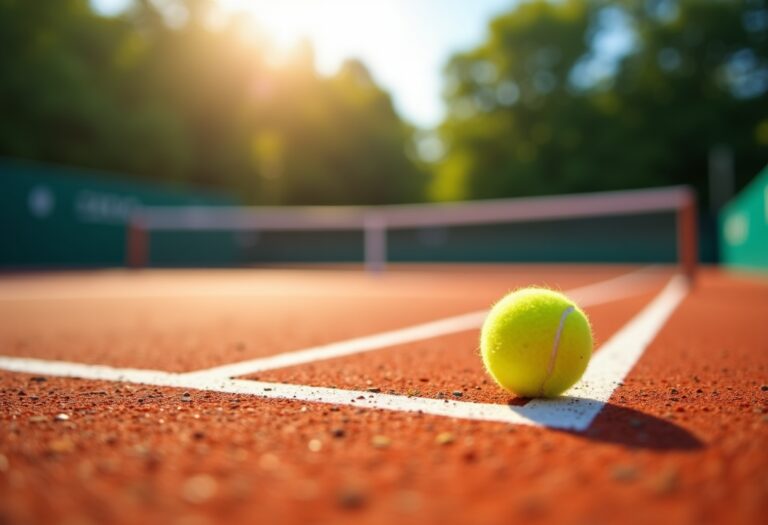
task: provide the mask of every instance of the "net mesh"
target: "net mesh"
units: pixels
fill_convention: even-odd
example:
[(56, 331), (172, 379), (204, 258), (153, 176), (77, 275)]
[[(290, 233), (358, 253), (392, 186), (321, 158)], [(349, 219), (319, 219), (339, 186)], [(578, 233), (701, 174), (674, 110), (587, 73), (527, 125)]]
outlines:
[(132, 222), (133, 234), (129, 236), (128, 256), (145, 264), (159, 266), (239, 266), (290, 263), (315, 263), (456, 262), (513, 262), (672, 263), (694, 258), (695, 240), (695, 226), (681, 227), (692, 202), (692, 194), (685, 188), (664, 189), (544, 198), (457, 204), (366, 208), (184, 208), (144, 209)]

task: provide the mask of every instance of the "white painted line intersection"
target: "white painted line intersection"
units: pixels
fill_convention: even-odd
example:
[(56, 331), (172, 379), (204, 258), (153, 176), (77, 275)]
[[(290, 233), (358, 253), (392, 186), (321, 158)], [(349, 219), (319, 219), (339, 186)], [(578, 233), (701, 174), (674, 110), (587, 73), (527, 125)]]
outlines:
[[(375, 350), (480, 328), (489, 310), (481, 310), (413, 326), (372, 335), (280, 354), (233, 363), (188, 373), (190, 377), (209, 378), (225, 377), (233, 378), (261, 372), (283, 368)], [(633, 295), (646, 290), (649, 282), (657, 278), (651, 266), (610, 279), (564, 292), (576, 302), (584, 307), (608, 302)]]
[[(649, 304), (618, 332), (596, 353), (583, 379), (563, 397), (553, 400), (533, 400), (522, 406), (516, 406), (414, 397), (349, 390), (236, 379), (230, 379), (225, 375), (230, 372), (223, 367), (192, 373), (182, 374), (151, 370), (134, 369), (14, 357), (0, 356), (0, 369), (23, 373), (119, 382), (257, 396), (264, 398), (324, 403), (403, 412), (413, 412), (464, 419), (531, 425), (580, 431), (588, 427), (687, 294), (688, 286), (683, 276), (675, 276)], [(584, 304), (590, 293), (596, 296), (618, 298), (616, 287), (623, 286), (625, 296), (633, 274), (592, 286), (592, 292), (587, 288), (568, 292)], [(462, 316), (474, 322), (476, 312)], [(606, 288), (605, 283), (614, 283)]]

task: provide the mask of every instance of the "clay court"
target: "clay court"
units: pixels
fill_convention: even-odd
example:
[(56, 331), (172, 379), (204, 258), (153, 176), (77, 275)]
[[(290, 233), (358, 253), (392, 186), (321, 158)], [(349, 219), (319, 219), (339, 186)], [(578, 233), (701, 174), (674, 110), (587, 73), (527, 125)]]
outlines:
[(0, 0), (0, 525), (510, 525), (768, 525), (768, 0), (653, 0), (618, 2), (593, 0)]
[[(0, 523), (393, 523), (508, 523), (514, 521), (550, 523), (761, 523), (768, 514), (768, 332), (764, 327), (768, 303), (768, 280), (704, 267), (692, 284), (672, 266), (531, 265), (391, 265), (387, 272), (372, 275), (350, 267), (213, 270), (115, 270), (4, 275), (0, 284), (0, 385), (2, 428), (0, 435)], [(510, 290), (535, 283), (565, 291), (583, 306), (593, 325), (597, 348), (584, 379), (563, 398), (548, 401), (519, 399), (497, 387), (483, 369), (478, 350), (478, 331), (488, 307)]]

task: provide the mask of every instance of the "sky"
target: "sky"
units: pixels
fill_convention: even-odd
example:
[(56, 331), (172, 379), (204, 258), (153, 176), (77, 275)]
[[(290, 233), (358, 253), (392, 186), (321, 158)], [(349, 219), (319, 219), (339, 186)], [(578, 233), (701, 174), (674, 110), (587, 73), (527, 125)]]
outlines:
[[(423, 128), (432, 128), (440, 122), (444, 113), (442, 98), (442, 68), (453, 53), (469, 49), (481, 43), (487, 34), (487, 25), (491, 18), (515, 5), (516, 0), (216, 0), (224, 13), (244, 11), (252, 14), (280, 45), (286, 48), (305, 38), (313, 43), (318, 70), (324, 74), (333, 74), (346, 58), (356, 58), (364, 62), (379, 85), (391, 93), (398, 112), (411, 123)], [(96, 9), (105, 14), (117, 14), (131, 0), (91, 0)]]

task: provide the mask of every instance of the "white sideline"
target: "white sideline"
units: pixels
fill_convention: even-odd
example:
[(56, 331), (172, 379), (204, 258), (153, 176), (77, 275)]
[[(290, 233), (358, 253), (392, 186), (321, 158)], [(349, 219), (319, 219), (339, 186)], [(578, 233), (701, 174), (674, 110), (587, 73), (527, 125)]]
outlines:
[(259, 396), (263, 398), (297, 400), (395, 411), (416, 412), (455, 418), (540, 426), (579, 431), (587, 428), (687, 294), (689, 285), (683, 276), (674, 276), (660, 293), (638, 314), (609, 340), (594, 357), (582, 381), (568, 392), (567, 396), (553, 400), (533, 400), (522, 406), (515, 406), (413, 397), (337, 389), (210, 377), (206, 375), (178, 374), (159, 371), (115, 368), (105, 366), (0, 356), (0, 369), (17, 372), (55, 376), (122, 382)]
[[(323, 360), (330, 359), (433, 338), (479, 328), (484, 320), (488, 310), (481, 310), (413, 326), (348, 340), (265, 357), (242, 361), (188, 373), (189, 377), (210, 378), (226, 377), (231, 378)], [(654, 267), (650, 266), (600, 282), (578, 288), (565, 292), (581, 306), (591, 306), (630, 296), (645, 289), (649, 280), (655, 279)]]

